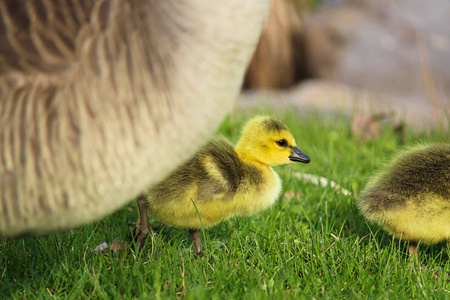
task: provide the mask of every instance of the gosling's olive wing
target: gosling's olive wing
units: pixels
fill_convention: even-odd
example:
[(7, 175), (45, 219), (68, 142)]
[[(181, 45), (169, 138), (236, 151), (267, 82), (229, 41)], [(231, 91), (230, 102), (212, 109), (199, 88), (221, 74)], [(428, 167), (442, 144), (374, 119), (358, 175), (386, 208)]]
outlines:
[(198, 193), (200, 198), (205, 199), (222, 199), (227, 196), (231, 196), (235, 192), (237, 188), (238, 182), (237, 178), (232, 178), (231, 174), (236, 167), (231, 164), (225, 163), (222, 161), (218, 161), (213, 157), (207, 156), (204, 161), (204, 165), (205, 172), (204, 176), (198, 183)]
[(232, 145), (224, 139), (220, 138), (211, 141), (202, 151), (199, 156), (204, 170), (204, 175), (202, 179), (198, 184), (199, 192), (202, 196), (202, 198), (215, 199), (222, 199), (232, 197), (237, 190), (241, 181), (242, 171), (242, 163), (239, 159)]
[(218, 200), (222, 200), (226, 197), (227, 193), (227, 189), (222, 186), (219, 181), (218, 181), (213, 178), (206, 178), (198, 182), (197, 187), (198, 187), (197, 192), (197, 200), (203, 201)]

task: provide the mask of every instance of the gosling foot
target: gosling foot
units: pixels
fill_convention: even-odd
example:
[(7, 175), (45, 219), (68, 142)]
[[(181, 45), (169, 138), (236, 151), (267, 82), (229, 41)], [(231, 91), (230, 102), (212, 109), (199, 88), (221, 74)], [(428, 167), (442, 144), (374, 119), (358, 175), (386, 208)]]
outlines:
[(196, 229), (189, 229), (189, 233), (192, 241), (193, 241), (194, 245), (193, 244), (194, 252), (195, 254), (199, 256), (201, 255), (202, 251), (201, 252), (200, 237), (200, 230)]
[(138, 213), (139, 217), (138, 218), (138, 222), (130, 223), (129, 226), (133, 226), (132, 238), (139, 247), (142, 248), (149, 233), (153, 233), (149, 223), (147, 211), (147, 202), (145, 194), (138, 195), (137, 201)]
[(410, 263), (410, 267), (415, 266), (413, 265), (418, 265), (418, 245), (416, 242), (410, 241), (409, 243), (408, 250), (410, 258), (409, 257)]
[(146, 226), (140, 226), (142, 225), (138, 222), (133, 222), (128, 224), (128, 226), (133, 227), (131, 239), (133, 240), (138, 247), (142, 248), (144, 245), (147, 237), (149, 233), (152, 233), (152, 230), (148, 222)]

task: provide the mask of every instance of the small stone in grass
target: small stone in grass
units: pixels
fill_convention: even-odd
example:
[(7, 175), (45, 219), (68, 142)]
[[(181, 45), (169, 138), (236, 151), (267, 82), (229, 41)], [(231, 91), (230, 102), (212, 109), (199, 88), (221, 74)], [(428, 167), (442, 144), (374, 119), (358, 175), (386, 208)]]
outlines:
[(111, 252), (119, 253), (124, 251), (128, 247), (128, 243), (120, 240), (118, 239), (114, 239), (113, 243), (108, 246), (108, 243), (104, 242), (97, 246), (95, 249), (91, 250), (92, 253), (96, 254), (100, 252), (101, 253), (105, 255), (110, 255)]
[(92, 253), (97, 254), (99, 252), (104, 253), (104, 251), (108, 249), (108, 244), (105, 242), (102, 243), (96, 247), (94, 248), (96, 249), (91, 250)]

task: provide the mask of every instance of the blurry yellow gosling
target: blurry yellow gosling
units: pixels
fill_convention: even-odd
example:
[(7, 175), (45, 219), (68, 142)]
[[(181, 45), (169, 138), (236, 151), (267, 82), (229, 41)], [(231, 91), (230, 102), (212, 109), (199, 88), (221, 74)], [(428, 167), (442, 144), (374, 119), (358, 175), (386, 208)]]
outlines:
[(140, 196), (137, 201), (139, 216), (139, 220), (136, 224), (136, 243), (142, 245), (151, 229), (148, 221), (147, 212), (162, 223), (189, 229), (190, 236), (194, 243), (194, 250), (197, 255), (201, 252), (199, 232), (202, 226), (206, 228), (235, 216), (244, 216), (259, 212), (271, 206), (279, 195), (281, 187), (281, 181), (276, 172), (272, 170), (271, 166), (295, 162), (310, 163), (310, 158), (298, 148), (292, 133), (285, 124), (275, 118), (264, 116), (257, 116), (248, 121), (242, 131), (240, 139), (235, 147), (223, 137), (214, 138), (207, 144), (191, 159), (164, 180)]
[(409, 242), (409, 254), (416, 256), (417, 245), (419, 241), (426, 243), (437, 243), (444, 240), (450, 240), (450, 144), (435, 144), (433, 145), (421, 145), (410, 148), (396, 156), (390, 164), (369, 182), (359, 199), (359, 206), (364, 215), (371, 221), (379, 222), (390, 234)]

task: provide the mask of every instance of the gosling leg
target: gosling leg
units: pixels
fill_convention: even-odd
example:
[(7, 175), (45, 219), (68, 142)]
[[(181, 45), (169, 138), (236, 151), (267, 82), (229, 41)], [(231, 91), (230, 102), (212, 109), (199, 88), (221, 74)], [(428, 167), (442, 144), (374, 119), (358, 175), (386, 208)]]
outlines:
[(408, 248), (410, 259), (410, 261), (411, 265), (419, 263), (418, 262), (418, 248), (417, 250), (418, 245), (416, 242), (410, 241), (409, 244)]
[(194, 252), (196, 255), (200, 255), (201, 253), (200, 237), (199, 232), (200, 234), (200, 230), (196, 229), (189, 229), (189, 232), (191, 239), (194, 243)]
[(148, 234), (152, 232), (149, 222), (148, 218), (147, 205), (147, 201), (145, 195), (141, 194), (137, 199), (138, 213), (138, 222), (128, 224), (131, 226), (134, 226), (133, 233), (133, 238), (136, 244), (142, 248), (144, 246), (146, 238), (147, 238)]

